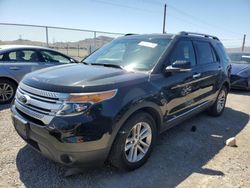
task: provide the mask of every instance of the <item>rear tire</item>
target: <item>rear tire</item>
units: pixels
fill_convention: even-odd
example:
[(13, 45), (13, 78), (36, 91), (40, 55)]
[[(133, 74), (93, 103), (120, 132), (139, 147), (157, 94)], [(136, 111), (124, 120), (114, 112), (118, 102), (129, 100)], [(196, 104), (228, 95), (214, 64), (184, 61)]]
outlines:
[(250, 79), (249, 77), (248, 83), (248, 87), (245, 89), (248, 91), (250, 91)]
[(127, 121), (123, 126), (117, 135), (112, 147), (109, 158), (109, 162), (114, 166), (121, 170), (133, 170), (138, 168), (142, 166), (146, 162), (150, 155), (154, 146), (156, 140), (157, 134), (156, 125), (154, 120), (150, 114), (143, 112), (139, 112), (130, 117)]
[(208, 110), (208, 114), (212, 116), (216, 116), (214, 117), (220, 116), (223, 112), (225, 107), (228, 91), (226, 87), (224, 86), (223, 86), (220, 91), (215, 102)]
[(10, 103), (13, 99), (14, 98), (17, 87), (16, 83), (8, 79), (0, 79), (0, 104), (6, 104)]

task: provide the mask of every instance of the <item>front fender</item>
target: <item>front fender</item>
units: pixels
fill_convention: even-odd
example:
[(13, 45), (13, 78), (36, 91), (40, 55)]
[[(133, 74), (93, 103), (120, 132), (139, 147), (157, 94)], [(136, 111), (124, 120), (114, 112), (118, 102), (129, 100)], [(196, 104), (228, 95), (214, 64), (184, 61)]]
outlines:
[(121, 114), (117, 115), (116, 120), (118, 120), (114, 122), (113, 132), (109, 141), (108, 147), (110, 152), (110, 150), (115, 139), (118, 134), (125, 134), (122, 132), (120, 132), (121, 129), (124, 124), (129, 118), (132, 115), (139, 111), (144, 109), (149, 108), (153, 110), (158, 114), (159, 118), (159, 126), (161, 126), (163, 119), (163, 114), (161, 109), (158, 104), (155, 103), (151, 101), (141, 101), (139, 100), (130, 105), (130, 108), (129, 108)]

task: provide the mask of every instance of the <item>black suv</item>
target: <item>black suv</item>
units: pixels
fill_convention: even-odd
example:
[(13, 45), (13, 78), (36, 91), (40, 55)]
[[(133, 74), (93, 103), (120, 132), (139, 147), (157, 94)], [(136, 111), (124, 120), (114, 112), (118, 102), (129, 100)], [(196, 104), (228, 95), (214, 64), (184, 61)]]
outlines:
[(162, 34), (138, 35), (128, 35), (114, 40), (84, 59), (81, 64), (71, 64), (43, 69), (26, 75), (19, 85), (13, 104), (11, 108), (13, 121), (16, 130), (23, 139), (39, 152), (51, 159), (66, 165), (75, 166), (82, 164), (102, 163), (106, 161), (119, 168), (130, 170), (137, 168), (144, 164), (150, 155), (155, 144), (158, 134), (201, 111), (207, 110), (210, 115), (217, 116), (221, 115), (225, 106), (227, 94), (230, 88), (229, 76), (230, 72), (229, 58), (226, 54), (222, 44), (217, 37), (203, 34), (182, 32), (176, 35)]

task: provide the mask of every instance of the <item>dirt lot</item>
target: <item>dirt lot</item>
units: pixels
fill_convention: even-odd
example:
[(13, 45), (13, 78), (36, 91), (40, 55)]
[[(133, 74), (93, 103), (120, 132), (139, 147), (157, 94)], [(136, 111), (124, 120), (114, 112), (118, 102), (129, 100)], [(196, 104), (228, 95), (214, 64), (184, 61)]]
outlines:
[[(141, 168), (132, 172), (127, 173), (118, 171), (110, 167), (102, 167), (89, 169), (85, 169), (81, 174), (65, 178), (63, 175), (66, 170), (66, 168), (48, 160), (34, 151), (22, 141), (14, 130), (10, 120), (10, 112), (7, 105), (0, 107), (0, 187), (96, 187), (196, 187), (250, 187), (250, 123), (249, 119), (250, 111), (250, 92), (234, 92), (228, 95), (227, 106), (223, 115), (218, 118), (212, 118), (203, 113), (180, 125), (173, 128), (162, 135), (158, 140), (157, 145), (148, 163)], [(232, 136), (236, 136), (238, 147), (231, 147), (225, 146), (225, 141)], [(196, 132), (191, 131), (192, 126), (196, 126)]]

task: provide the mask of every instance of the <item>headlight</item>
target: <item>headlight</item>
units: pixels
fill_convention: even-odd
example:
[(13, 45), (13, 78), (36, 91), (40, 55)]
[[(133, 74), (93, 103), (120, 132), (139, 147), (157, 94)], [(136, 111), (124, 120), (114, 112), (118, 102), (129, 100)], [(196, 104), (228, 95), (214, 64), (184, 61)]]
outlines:
[(60, 109), (57, 113), (57, 115), (73, 115), (84, 112), (85, 111), (92, 105), (112, 98), (116, 95), (117, 91), (118, 90), (111, 90), (109, 91), (98, 92), (88, 93), (73, 93), (66, 99), (64, 103)]

